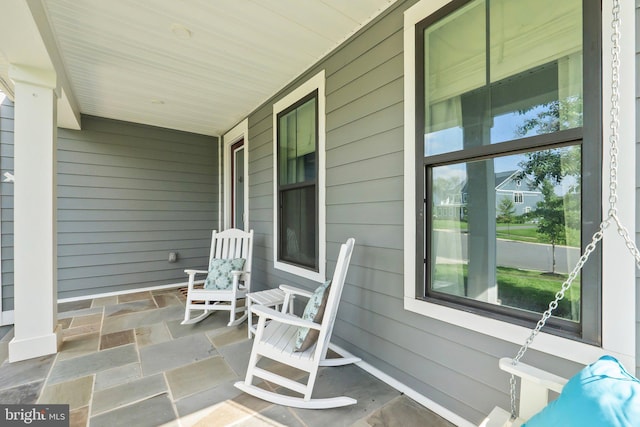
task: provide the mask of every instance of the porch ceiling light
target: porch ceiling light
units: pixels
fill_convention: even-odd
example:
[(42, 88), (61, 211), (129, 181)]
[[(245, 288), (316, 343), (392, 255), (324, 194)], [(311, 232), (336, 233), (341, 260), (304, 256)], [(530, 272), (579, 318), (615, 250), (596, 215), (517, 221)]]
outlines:
[(172, 32), (177, 38), (184, 39), (190, 39), (192, 34), (190, 30), (184, 26), (180, 24), (175, 23), (170, 26), (171, 33)]

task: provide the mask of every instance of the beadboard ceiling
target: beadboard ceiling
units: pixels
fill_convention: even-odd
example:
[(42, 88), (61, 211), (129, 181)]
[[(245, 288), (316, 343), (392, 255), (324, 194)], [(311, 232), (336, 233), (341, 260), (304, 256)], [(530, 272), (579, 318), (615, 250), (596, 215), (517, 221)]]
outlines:
[[(389, 6), (394, 0), (113, 0), (106, 1), (85, 0), (27, 0), (32, 14), (39, 4), (53, 41), (69, 84), (67, 94), (74, 98), (81, 113), (210, 135), (219, 135), (230, 129), (249, 113)], [(46, 36), (42, 23), (36, 21), (39, 33)], [(11, 60), (5, 52), (5, 67)], [(0, 76), (3, 68), (0, 60)]]

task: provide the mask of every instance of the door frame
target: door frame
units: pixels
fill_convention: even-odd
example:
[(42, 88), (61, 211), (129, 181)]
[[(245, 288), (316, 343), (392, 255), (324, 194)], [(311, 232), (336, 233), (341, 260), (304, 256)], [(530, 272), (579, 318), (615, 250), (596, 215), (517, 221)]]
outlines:
[(223, 229), (227, 229), (231, 227), (232, 221), (232, 179), (233, 181), (231, 163), (233, 159), (232, 156), (232, 146), (241, 140), (244, 140), (244, 170), (245, 175), (243, 180), (244, 190), (244, 222), (245, 230), (249, 230), (249, 197), (248, 150), (249, 145), (248, 132), (248, 119), (245, 119), (228, 132), (224, 134), (222, 147), (223, 149), (223, 206)]
[(238, 204), (237, 190), (236, 187), (241, 185), (243, 189), (243, 201), (242, 199), (243, 215), (242, 222), (244, 225), (244, 220), (246, 217), (246, 209), (244, 209), (244, 185), (244, 178), (238, 186), (238, 178), (237, 174), (238, 164), (238, 160), (237, 153), (241, 151), (243, 152), (242, 161), (242, 169), (244, 172), (244, 156), (246, 152), (244, 144), (244, 139), (240, 139), (231, 145), (230, 150), (231, 155), (229, 181), (231, 183), (230, 196), (230, 216), (231, 220), (230, 223), (234, 228), (239, 228), (237, 222), (236, 211)]

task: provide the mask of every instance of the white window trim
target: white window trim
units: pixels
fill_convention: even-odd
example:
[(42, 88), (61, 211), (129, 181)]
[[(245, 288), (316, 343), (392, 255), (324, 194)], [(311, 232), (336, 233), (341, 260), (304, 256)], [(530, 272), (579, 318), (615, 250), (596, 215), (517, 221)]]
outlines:
[[(244, 148), (245, 152), (244, 159), (244, 170), (249, 172), (249, 158), (248, 118), (245, 119), (228, 132), (224, 134), (223, 138), (224, 188), (224, 229), (231, 228), (231, 180), (234, 178), (229, 175), (231, 168), (231, 146), (240, 140), (244, 138)], [(249, 231), (249, 174), (245, 172), (244, 183), (245, 190), (244, 193), (244, 202), (245, 216), (244, 220), (245, 230)]]
[[(325, 281), (326, 261), (326, 229), (325, 178), (326, 174), (325, 161), (325, 131), (326, 127), (325, 106), (325, 71), (322, 70), (278, 101), (273, 105), (273, 215), (273, 250), (274, 268), (321, 283)], [(316, 89), (318, 94), (318, 138), (317, 145), (318, 175), (317, 179), (318, 191), (318, 272), (307, 269), (290, 264), (278, 261), (278, 196), (277, 175), (278, 171), (277, 158), (277, 115)]]
[(521, 191), (514, 191), (513, 194), (513, 202), (516, 204), (523, 204), (524, 202), (524, 193)]
[[(530, 330), (520, 326), (456, 309), (416, 299), (415, 280), (415, 247), (416, 243), (415, 222), (416, 209), (415, 200), (415, 96), (415, 25), (447, 4), (451, 0), (422, 0), (405, 12), (404, 21), (405, 116), (404, 153), (404, 309), (470, 330), (521, 345), (530, 334)], [(614, 355), (633, 373), (636, 369), (635, 351), (636, 331), (635, 265), (613, 225), (605, 231), (603, 243), (602, 347), (593, 346), (542, 332), (536, 338), (530, 348), (584, 364), (591, 363), (604, 354)], [(621, 21), (620, 87), (626, 88), (620, 92), (620, 149), (627, 154), (618, 157), (618, 194), (625, 194), (624, 198), (618, 197), (618, 215), (627, 228), (631, 236), (635, 236), (635, 54), (635, 21), (630, 19)], [(604, 0), (602, 5), (603, 15), (602, 31), (603, 95), (603, 143), (608, 145), (608, 138), (611, 91), (610, 85), (611, 73), (610, 67), (611, 59), (610, 20), (611, 0)], [(634, 2), (620, 2), (620, 16), (634, 16)], [(605, 146), (603, 160), (603, 180), (608, 179), (609, 150)], [(602, 184), (603, 193), (602, 200), (608, 200), (608, 185)], [(603, 217), (609, 207), (603, 206)]]

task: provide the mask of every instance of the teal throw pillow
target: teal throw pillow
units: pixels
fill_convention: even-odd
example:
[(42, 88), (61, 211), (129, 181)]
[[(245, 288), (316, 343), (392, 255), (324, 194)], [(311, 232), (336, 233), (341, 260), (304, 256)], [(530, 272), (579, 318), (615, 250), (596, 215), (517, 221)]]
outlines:
[(573, 427), (623, 427), (640, 426), (640, 381), (625, 370), (618, 360), (610, 356), (603, 356), (596, 362), (587, 366), (570, 379), (557, 399), (549, 404), (540, 412), (523, 425), (527, 427), (548, 427), (552, 426)]
[(233, 283), (233, 277), (231, 273), (233, 271), (237, 271), (242, 270), (245, 263), (245, 258), (225, 259), (212, 258), (210, 263), (207, 277), (204, 283), (204, 288), (212, 290), (231, 290)]
[[(330, 289), (331, 280), (328, 280), (316, 289), (305, 307), (302, 317), (302, 319), (312, 321), (316, 323), (320, 323), (323, 317)], [(304, 351), (313, 345), (317, 341), (319, 334), (319, 330), (301, 327), (297, 329), (295, 345), (295, 350), (300, 352)]]

